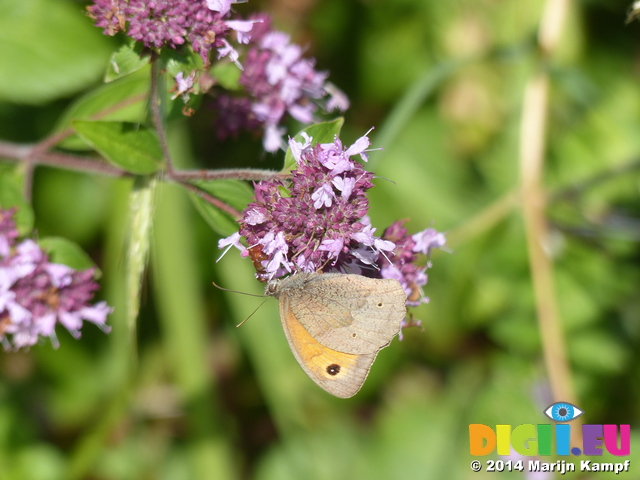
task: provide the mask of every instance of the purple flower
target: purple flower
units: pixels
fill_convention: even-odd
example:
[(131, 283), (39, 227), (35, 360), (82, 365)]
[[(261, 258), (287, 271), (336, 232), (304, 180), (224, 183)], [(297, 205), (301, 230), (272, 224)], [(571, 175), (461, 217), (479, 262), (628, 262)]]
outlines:
[(422, 253), (429, 256), (431, 251), (434, 248), (443, 248), (447, 242), (444, 234), (433, 229), (426, 229), (411, 236), (414, 242), (413, 251)]
[[(251, 102), (251, 110), (247, 114), (245, 129), (251, 131), (256, 129), (250, 120), (257, 120), (263, 131), (263, 147), (268, 151), (275, 151), (283, 146), (282, 138), (286, 130), (280, 125), (287, 114), (302, 123), (308, 124), (317, 121), (315, 114), (318, 105), (325, 101), (327, 112), (336, 108), (344, 110), (349, 107), (347, 97), (334, 86), (326, 82), (327, 73), (315, 71), (315, 60), (302, 57), (302, 48), (298, 45), (291, 43), (289, 36), (282, 32), (271, 30), (270, 19), (267, 15), (255, 16), (251, 21), (256, 22), (251, 30), (251, 39), (248, 43), (250, 47), (242, 61), (243, 69), (240, 82)], [(222, 108), (219, 112), (220, 124), (225, 121), (227, 114)], [(221, 96), (228, 95), (222, 92)]]
[(159, 48), (165, 46), (176, 49), (179, 45), (184, 44), (188, 25), (183, 2), (175, 0), (128, 0), (124, 11), (129, 24), (127, 32), (128, 36), (150, 48)]
[(215, 123), (215, 135), (220, 140), (224, 140), (228, 138), (238, 138), (241, 132), (246, 131), (255, 131), (260, 127), (260, 123), (255, 117), (252, 111), (251, 100), (245, 97), (235, 97), (223, 94), (216, 97), (210, 107), (217, 113)]
[[(220, 92), (215, 107), (218, 113), (215, 125), (217, 138), (237, 137), (239, 131), (262, 132), (264, 149), (270, 152), (276, 151), (284, 146), (283, 139), (286, 129), (281, 125), (287, 115), (304, 124), (318, 121), (316, 114), (319, 105), (327, 111), (346, 110), (349, 105), (347, 97), (332, 84), (326, 82), (327, 73), (315, 70), (315, 60), (303, 57), (303, 49), (290, 41), (288, 34), (270, 29), (270, 18), (266, 15), (258, 15), (246, 20), (228, 18), (231, 13), (231, 4), (241, 2), (230, 0), (95, 0), (87, 9), (96, 26), (101, 27), (106, 35), (122, 32), (150, 49), (168, 48), (177, 49), (189, 47), (202, 58), (206, 68), (210, 66), (214, 51), (218, 59), (226, 58), (237, 65), (243, 72), (239, 81), (244, 90), (243, 94)], [(176, 80), (174, 99), (181, 95), (186, 99), (188, 93), (194, 90), (193, 73), (186, 72)], [(237, 49), (236, 44), (247, 45), (247, 52)], [(236, 46), (232, 42), (232, 35), (235, 31)], [(232, 126), (226, 123), (231, 116)]]
[(210, 10), (219, 12), (222, 15), (226, 15), (230, 10), (232, 3), (240, 3), (239, 1), (227, 0), (206, 0), (207, 8), (211, 9)]
[(314, 206), (317, 210), (323, 206), (328, 207), (332, 205), (335, 195), (333, 185), (328, 183), (324, 183), (317, 188), (312, 194), (311, 197), (314, 202)]
[(443, 248), (446, 242), (445, 235), (430, 228), (413, 235), (408, 235), (407, 230), (404, 226), (405, 220), (393, 222), (382, 235), (383, 239), (393, 242), (395, 248), (379, 258), (383, 278), (395, 278), (401, 283), (407, 294), (407, 304), (415, 306), (430, 301), (424, 295), (422, 288), (427, 282), (426, 269), (430, 267), (429, 261), (424, 267), (419, 267), (416, 263), (418, 259), (418, 252), (428, 256), (433, 248)]
[(93, 5), (87, 6), (87, 10), (90, 17), (94, 20), (97, 27), (103, 28), (103, 34), (112, 36), (121, 31), (124, 31), (126, 27), (126, 17), (124, 12), (126, 5), (126, 0), (95, 0)]
[(96, 26), (103, 28), (103, 32), (108, 35), (113, 35), (118, 32), (123, 32), (128, 36), (142, 43), (148, 48), (179, 48), (189, 42), (193, 51), (201, 56), (206, 66), (210, 64), (210, 53), (215, 49), (218, 53), (218, 58), (228, 57), (236, 63), (239, 54), (227, 39), (234, 30), (240, 43), (247, 43), (250, 38), (249, 33), (255, 21), (227, 20), (233, 1), (225, 0), (96, 0), (87, 9)]
[[(407, 304), (413, 306), (428, 302), (421, 289), (427, 282), (426, 269), (431, 265), (428, 261), (421, 267), (417, 262), (419, 254), (429, 256), (433, 248), (444, 248), (446, 241), (444, 235), (431, 228), (409, 236), (402, 220), (393, 222), (379, 238), (368, 217), (368, 202), (366, 191), (372, 187), (373, 175), (350, 157), (357, 155), (366, 161), (370, 143), (366, 134), (346, 149), (337, 136), (332, 143), (314, 144), (308, 133), (302, 133), (302, 142), (290, 139), (290, 151), (297, 165), (290, 178), (258, 182), (255, 186), (255, 199), (244, 209), (239, 231), (227, 238), (219, 241), (219, 249), (234, 246), (253, 261), (258, 279), (264, 282), (288, 274), (298, 272), (330, 271), (360, 274), (368, 277), (395, 279), (402, 285), (407, 295)], [(420, 322), (410, 317), (402, 327), (419, 326)], [(242, 236), (247, 240), (248, 248), (239, 242)]]
[[(412, 237), (408, 236), (400, 221), (388, 228), (381, 238), (377, 236), (367, 216), (368, 206), (366, 192), (372, 185), (373, 174), (364, 170), (361, 164), (351, 159), (352, 154), (366, 158), (369, 141), (366, 134), (346, 149), (337, 137), (330, 143), (314, 145), (311, 138), (303, 133), (303, 142), (290, 140), (290, 148), (298, 167), (292, 171), (291, 180), (261, 181), (255, 185), (255, 201), (249, 204), (243, 213), (239, 233), (250, 246), (246, 249), (240, 244), (237, 234), (221, 241), (219, 247), (234, 245), (255, 261), (258, 278), (264, 281), (296, 271), (336, 271), (361, 274), (372, 277), (398, 279), (407, 292), (410, 304), (414, 305), (426, 300), (420, 288), (426, 283), (425, 267), (415, 266), (419, 249), (421, 253), (429, 253), (430, 249), (444, 245), (444, 237), (436, 231), (428, 230)], [(258, 248), (259, 256), (252, 254), (252, 248)]]
[(238, 43), (243, 44), (248, 44), (251, 39), (251, 35), (250, 32), (252, 32), (255, 23), (260, 23), (263, 21), (258, 19), (243, 21), (245, 20), (230, 20), (226, 21), (226, 25), (232, 30), (236, 32), (237, 38)]
[(5, 256), (9, 255), (10, 248), (13, 247), (18, 236), (18, 232), (13, 217), (16, 211), (16, 207), (8, 210), (0, 210), (0, 256)]
[(325, 89), (329, 96), (329, 98), (325, 107), (325, 111), (331, 112), (335, 110), (346, 111), (349, 107), (349, 101), (347, 96), (340, 90), (334, 85), (330, 82), (325, 82)]
[(189, 94), (192, 90), (194, 85), (195, 76), (195, 72), (193, 72), (189, 75), (185, 77), (183, 72), (179, 72), (175, 78), (174, 93), (171, 99), (175, 99), (179, 96), (182, 96), (184, 102), (186, 103), (189, 98)]
[(230, 236), (226, 238), (219, 241), (218, 246), (221, 249), (226, 247), (224, 254), (227, 250), (233, 246), (237, 248), (244, 254), (247, 249), (240, 243), (240, 236), (239, 231)]
[(105, 331), (109, 332), (109, 327), (105, 325), (107, 315), (113, 310), (104, 301), (93, 305), (89, 304), (98, 286), (93, 280), (94, 269), (76, 271), (65, 265), (50, 263), (47, 254), (32, 240), (26, 239), (17, 244), (15, 241), (18, 235), (11, 218), (15, 210), (0, 210), (0, 245), (8, 244), (11, 249), (0, 251), (0, 340), (5, 348), (17, 348), (33, 346), (42, 336), (50, 338), (54, 346), (58, 346), (55, 327), (60, 322), (75, 338), (79, 338), (83, 320), (93, 322)]
[[(315, 271), (319, 269), (356, 272), (375, 268), (358, 259), (366, 257), (360, 253), (365, 251), (372, 260), (378, 258), (381, 250), (365, 217), (368, 209), (368, 200), (365, 193), (372, 185), (373, 174), (364, 170), (360, 164), (350, 159), (350, 150), (343, 148), (337, 136), (332, 143), (312, 145), (312, 139), (305, 135), (303, 143), (290, 139), (291, 149), (298, 166), (291, 173), (291, 180), (261, 181), (255, 185), (255, 201), (248, 205), (240, 222), (240, 235), (244, 237), (249, 245), (248, 250), (259, 246), (260, 255), (258, 277), (263, 281), (295, 271)], [(237, 237), (233, 236), (220, 242), (221, 247), (236, 243)], [(325, 165), (346, 165), (337, 172)], [(355, 143), (368, 144), (361, 139)]]

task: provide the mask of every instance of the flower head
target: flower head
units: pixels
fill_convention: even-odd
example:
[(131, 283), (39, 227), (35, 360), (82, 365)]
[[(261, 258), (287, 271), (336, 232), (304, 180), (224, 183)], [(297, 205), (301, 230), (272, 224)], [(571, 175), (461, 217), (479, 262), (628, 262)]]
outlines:
[(430, 301), (424, 295), (422, 288), (427, 282), (426, 269), (430, 267), (430, 262), (420, 268), (417, 263), (419, 253), (429, 256), (433, 248), (443, 248), (446, 242), (445, 235), (433, 229), (426, 229), (413, 235), (408, 235), (407, 230), (404, 226), (405, 221), (395, 221), (383, 233), (382, 238), (392, 242), (396, 246), (392, 251), (378, 259), (381, 266), (382, 276), (386, 278), (395, 278), (401, 283), (407, 294), (407, 304), (415, 306)]
[[(368, 209), (368, 200), (365, 193), (372, 185), (373, 174), (364, 170), (362, 165), (350, 158), (349, 150), (344, 148), (337, 137), (332, 143), (312, 145), (312, 139), (307, 136), (305, 142), (289, 141), (297, 166), (292, 172), (290, 180), (261, 181), (255, 185), (255, 201), (249, 204), (243, 214), (239, 232), (246, 240), (250, 249), (259, 246), (260, 260), (259, 278), (263, 281), (295, 271), (314, 271), (318, 270), (357, 271), (372, 267), (357, 261), (360, 251), (367, 252), (371, 258), (377, 258), (380, 248), (365, 217)], [(230, 243), (223, 241), (223, 246)]]
[[(299, 272), (330, 271), (359, 274), (367, 277), (393, 279), (399, 282), (407, 294), (407, 305), (414, 306), (428, 302), (421, 288), (427, 283), (426, 269), (431, 266), (429, 261), (423, 267), (417, 264), (419, 254), (430, 255), (432, 248), (444, 248), (446, 240), (443, 234), (430, 228), (409, 236), (402, 220), (394, 222), (378, 237), (367, 216), (368, 208), (367, 190), (372, 187), (373, 175), (350, 157), (357, 155), (366, 162), (370, 143), (366, 134), (346, 149), (336, 135), (332, 143), (314, 144), (313, 139), (303, 132), (301, 142), (290, 138), (290, 151), (297, 165), (289, 180), (262, 181), (255, 184), (255, 200), (244, 209), (239, 231), (219, 242), (219, 248), (237, 247), (244, 257), (250, 257), (256, 269), (257, 278), (265, 282), (284, 275)], [(411, 315), (402, 322), (402, 327), (420, 326), (421, 322)], [(239, 240), (245, 238), (249, 246), (245, 247)]]
[(113, 310), (104, 301), (93, 305), (89, 304), (98, 286), (93, 280), (94, 269), (76, 271), (67, 266), (50, 262), (46, 253), (32, 240), (26, 239), (16, 244), (17, 234), (15, 224), (11, 228), (13, 210), (0, 210), (0, 245), (8, 244), (11, 249), (0, 251), (0, 340), (7, 349), (11, 344), (15, 348), (27, 347), (33, 345), (42, 337), (49, 337), (57, 347), (55, 327), (60, 322), (75, 338), (79, 338), (83, 320), (94, 323), (106, 331), (110, 330), (105, 324), (107, 315)]
[(125, 0), (95, 0), (92, 5), (87, 6), (88, 15), (94, 20), (96, 26), (102, 28), (105, 35), (112, 36), (121, 31), (125, 31), (127, 18), (125, 14), (125, 8), (127, 4)]
[(217, 112), (217, 118), (215, 130), (216, 137), (220, 140), (224, 140), (228, 138), (238, 138), (241, 133), (245, 131), (257, 131), (261, 124), (255, 117), (252, 111), (251, 99), (244, 97), (235, 97), (227, 95), (217, 95), (210, 105), (213, 111)]
[[(287, 34), (271, 29), (269, 16), (261, 15), (253, 18), (254, 25), (251, 31), (251, 39), (248, 43), (249, 49), (242, 60), (243, 70), (239, 81), (250, 101), (251, 109), (246, 114), (248, 118), (245, 129), (251, 130), (249, 124), (251, 120), (259, 122), (264, 132), (263, 145), (266, 151), (276, 151), (283, 146), (282, 137), (285, 131), (280, 125), (287, 114), (302, 123), (307, 124), (317, 121), (315, 114), (319, 104), (324, 103), (325, 110), (330, 111), (335, 109), (346, 110), (348, 106), (348, 101), (345, 95), (334, 86), (326, 81), (328, 73), (315, 70), (315, 60), (303, 57), (303, 48), (292, 42)], [(226, 111), (221, 109), (215, 127), (223, 131), (227, 116)], [(220, 97), (227, 97), (227, 93), (221, 93)]]
[(233, 61), (237, 61), (238, 53), (227, 40), (232, 32), (236, 32), (239, 43), (246, 43), (250, 37), (249, 33), (254, 22), (228, 19), (231, 4), (236, 2), (229, 0), (100, 0), (95, 0), (87, 9), (96, 26), (103, 28), (103, 32), (108, 35), (113, 35), (118, 32), (123, 32), (128, 36), (142, 43), (148, 48), (169, 48), (176, 49), (188, 43), (194, 52), (200, 55), (207, 66), (211, 62), (210, 53), (214, 50), (218, 52), (218, 58), (227, 56)]
[[(366, 157), (369, 140), (365, 134), (352, 145), (345, 148), (337, 136), (331, 143), (314, 143), (312, 138), (303, 133), (303, 141), (289, 140), (290, 148), (297, 165), (289, 180), (260, 181), (255, 186), (255, 200), (244, 210), (238, 233), (220, 241), (220, 248), (232, 245), (240, 249), (244, 256), (250, 256), (256, 267), (258, 278), (263, 281), (298, 271), (334, 271), (359, 274), (371, 277), (397, 279), (407, 291), (410, 305), (425, 301), (421, 289), (426, 282), (425, 268), (414, 265), (419, 253), (429, 253), (429, 249), (444, 245), (444, 237), (431, 229), (409, 237), (401, 222), (395, 223), (379, 238), (367, 215), (369, 204), (366, 193), (372, 186), (373, 175), (351, 156)], [(246, 238), (247, 248), (239, 243), (240, 237)]]
[(184, 72), (180, 72), (175, 76), (174, 92), (172, 100), (181, 95), (186, 104), (187, 100), (188, 102), (190, 92), (191, 92), (194, 86), (195, 72), (193, 72), (189, 75), (185, 77)]

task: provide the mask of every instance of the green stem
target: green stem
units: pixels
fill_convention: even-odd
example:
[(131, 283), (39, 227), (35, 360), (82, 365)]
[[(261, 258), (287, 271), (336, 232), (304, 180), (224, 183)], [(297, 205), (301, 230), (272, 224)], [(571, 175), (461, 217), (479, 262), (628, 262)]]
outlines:
[(160, 87), (163, 77), (160, 72), (160, 62), (158, 58), (154, 57), (151, 62), (152, 67), (149, 99), (150, 107), (151, 120), (156, 130), (167, 166), (169, 172), (173, 172), (173, 166), (166, 136), (166, 131), (164, 123), (164, 117), (162, 113), (163, 107), (162, 103), (164, 96), (160, 94)]

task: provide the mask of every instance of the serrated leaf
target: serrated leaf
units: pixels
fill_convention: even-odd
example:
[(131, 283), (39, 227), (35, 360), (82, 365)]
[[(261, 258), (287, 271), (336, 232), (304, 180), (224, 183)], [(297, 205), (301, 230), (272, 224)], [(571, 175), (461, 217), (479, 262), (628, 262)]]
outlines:
[(131, 173), (142, 175), (154, 173), (161, 168), (163, 156), (160, 144), (155, 132), (147, 127), (125, 122), (106, 122), (74, 121), (72, 123), (78, 134), (89, 143), (111, 163)]
[(9, 209), (17, 206), (17, 211), (14, 216), (14, 219), (19, 232), (23, 235), (29, 234), (33, 230), (34, 220), (34, 214), (31, 205), (27, 202), (22, 193), (22, 181), (19, 175), (15, 171), (5, 170), (0, 170), (0, 209)]
[[(149, 76), (146, 68), (140, 75), (131, 75), (95, 89), (80, 98), (71, 105), (60, 118), (55, 129), (56, 133), (71, 127), (74, 120), (89, 120), (94, 119), (99, 115), (105, 114), (99, 120), (104, 121), (135, 122), (144, 118), (146, 111), (147, 100), (149, 88)], [(76, 135), (71, 135), (57, 145), (62, 148), (76, 150), (86, 150), (92, 148), (87, 143)]]
[(105, 82), (109, 83), (115, 80), (135, 72), (143, 68), (149, 64), (149, 55), (142, 56), (142, 45), (136, 42), (132, 42), (122, 46), (112, 54), (107, 71), (105, 75)]
[[(333, 142), (335, 136), (339, 135), (344, 122), (344, 117), (339, 117), (332, 121), (311, 125), (302, 130), (293, 137), (298, 142), (304, 143), (304, 139), (301, 133), (305, 133), (312, 138), (312, 144), (321, 143), (328, 143)], [(284, 164), (283, 171), (288, 172), (296, 167), (296, 162), (290, 148), (287, 148)]]
[(91, 258), (83, 251), (81, 247), (66, 238), (58, 237), (47, 237), (39, 240), (38, 243), (47, 253), (51, 262), (54, 263), (67, 265), (75, 270), (84, 270), (95, 267), (96, 271), (95, 278), (99, 278), (100, 274)]
[(79, 5), (72, 2), (45, 0), (0, 0), (0, 75), (0, 100), (37, 105), (70, 95), (96, 81), (101, 75), (111, 47), (110, 41), (87, 19)]
[[(221, 201), (239, 211), (242, 211), (253, 198), (253, 190), (244, 182), (236, 180), (213, 180), (211, 181), (196, 181), (192, 183)], [(214, 231), (225, 237), (230, 235), (238, 230), (237, 220), (231, 215), (214, 206), (196, 194), (191, 194), (191, 197), (196, 207), (203, 217)]]

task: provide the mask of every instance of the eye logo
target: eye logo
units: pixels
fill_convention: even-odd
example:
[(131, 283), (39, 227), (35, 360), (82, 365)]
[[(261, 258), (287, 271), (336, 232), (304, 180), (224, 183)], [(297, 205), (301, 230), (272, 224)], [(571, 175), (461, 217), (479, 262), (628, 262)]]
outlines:
[[(492, 427), (484, 424), (469, 424), (469, 453), (473, 456), (485, 456), (496, 452), (501, 456), (510, 456), (514, 452), (524, 457), (534, 457), (557, 456), (563, 460), (547, 463), (547, 467), (536, 471), (554, 471), (562, 473), (575, 466), (570, 457), (591, 456), (598, 458), (606, 453), (618, 457), (630, 455), (631, 424), (586, 424), (580, 425), (567, 423), (586, 413), (569, 402), (557, 402), (550, 405), (544, 410), (544, 414), (556, 423), (522, 424), (514, 426), (505, 424), (496, 425)], [(581, 471), (613, 471), (613, 463), (601, 463), (599, 468), (589, 469), (588, 465), (594, 465), (599, 462), (588, 460), (580, 460)], [(582, 432), (582, 441), (580, 445), (572, 444), (572, 432), (575, 428)], [(615, 468), (627, 469), (628, 463), (617, 462)], [(529, 470), (533, 472), (532, 467), (537, 460), (529, 460)], [(569, 467), (565, 471), (563, 466)]]
[(584, 412), (574, 405), (567, 402), (556, 402), (548, 407), (544, 412), (549, 418), (557, 422), (566, 422), (571, 421), (580, 416), (584, 413)]

